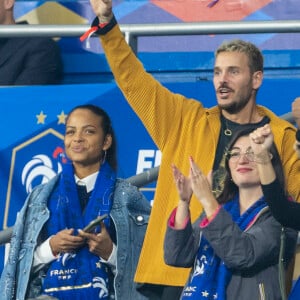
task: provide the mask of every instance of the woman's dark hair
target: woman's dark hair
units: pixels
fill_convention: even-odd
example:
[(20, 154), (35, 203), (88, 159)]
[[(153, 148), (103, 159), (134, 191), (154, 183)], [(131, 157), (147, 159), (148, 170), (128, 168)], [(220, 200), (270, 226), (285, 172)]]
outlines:
[[(107, 150), (105, 159), (114, 170), (118, 169), (117, 168), (117, 147), (115, 135), (114, 131), (112, 127), (110, 118), (108, 114), (101, 108), (95, 105), (91, 104), (83, 104), (85, 105), (80, 105), (75, 107), (69, 112), (68, 116), (69, 116), (76, 110), (81, 109), (85, 109), (90, 111), (99, 117), (101, 121), (101, 126), (104, 132), (105, 137), (107, 134), (111, 135), (112, 139), (112, 143), (109, 149)], [(103, 151), (102, 156), (103, 157), (104, 156), (104, 152)]]
[[(226, 155), (225, 160), (225, 165), (226, 173), (224, 181), (224, 187), (222, 193), (219, 195), (218, 200), (219, 203), (224, 203), (229, 201), (233, 199), (236, 194), (238, 193), (238, 189), (237, 185), (233, 182), (231, 178), (231, 174), (229, 166), (229, 152), (233, 147), (236, 142), (240, 137), (247, 136), (253, 131), (258, 128), (250, 125), (242, 129), (234, 134), (228, 146)], [(276, 177), (281, 185), (284, 189), (286, 191), (285, 187), (285, 183), (284, 172), (281, 160), (275, 144), (273, 143), (270, 149), (270, 153), (272, 154), (272, 164), (275, 171)]]

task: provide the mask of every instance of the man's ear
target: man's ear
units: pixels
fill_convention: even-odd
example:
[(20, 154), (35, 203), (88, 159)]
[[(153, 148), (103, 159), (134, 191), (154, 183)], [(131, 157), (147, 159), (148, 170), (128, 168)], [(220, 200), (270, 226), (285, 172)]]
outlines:
[(4, 8), (7, 10), (13, 10), (14, 4), (15, 4), (15, 0), (4, 0)]
[(262, 83), (263, 79), (263, 72), (261, 71), (257, 71), (253, 73), (252, 77), (253, 83), (252, 82), (253, 88), (254, 90), (258, 90)]
[(112, 143), (112, 138), (111, 134), (107, 134), (104, 140), (103, 147), (103, 149), (104, 151), (109, 149), (111, 147)]

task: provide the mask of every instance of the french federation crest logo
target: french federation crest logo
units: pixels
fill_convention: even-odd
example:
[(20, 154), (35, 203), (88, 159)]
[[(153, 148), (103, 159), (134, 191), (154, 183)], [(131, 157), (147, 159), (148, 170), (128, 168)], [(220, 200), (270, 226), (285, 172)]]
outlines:
[(6, 203), (3, 225), (13, 224), (15, 220), (17, 212), (21, 209), (27, 196), (35, 186), (45, 183), (62, 171), (62, 165), (66, 160), (63, 148), (63, 135), (54, 129), (50, 128), (41, 133), (18, 145), (13, 148), (12, 151), (9, 176), (6, 197)]

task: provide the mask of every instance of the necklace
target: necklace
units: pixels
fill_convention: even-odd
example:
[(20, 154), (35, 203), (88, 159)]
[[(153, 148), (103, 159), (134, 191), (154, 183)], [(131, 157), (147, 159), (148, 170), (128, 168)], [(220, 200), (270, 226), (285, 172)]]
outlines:
[(224, 131), (224, 134), (227, 136), (231, 136), (232, 135), (232, 131), (228, 128), (227, 127)]
[(232, 130), (230, 129), (229, 128), (226, 118), (224, 118), (225, 122), (225, 124), (226, 128), (223, 130), (225, 131), (223, 131), (226, 136), (231, 136), (232, 134)]

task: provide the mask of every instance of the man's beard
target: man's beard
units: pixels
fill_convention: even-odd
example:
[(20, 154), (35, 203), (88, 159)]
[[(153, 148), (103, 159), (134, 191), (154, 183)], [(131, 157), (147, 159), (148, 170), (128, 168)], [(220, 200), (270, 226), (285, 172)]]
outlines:
[(220, 108), (230, 114), (236, 114), (240, 112), (246, 106), (249, 101), (249, 98), (247, 101), (243, 101), (238, 103), (231, 103), (228, 105), (219, 105)]
[(236, 114), (243, 110), (249, 102), (251, 98), (252, 94), (255, 91), (251, 91), (251, 93), (246, 97), (245, 97), (239, 101), (238, 102), (234, 102), (227, 105), (218, 105), (220, 109), (224, 110), (225, 111), (230, 114)]

